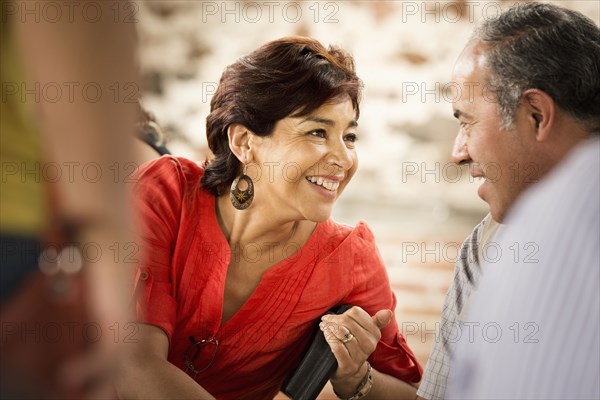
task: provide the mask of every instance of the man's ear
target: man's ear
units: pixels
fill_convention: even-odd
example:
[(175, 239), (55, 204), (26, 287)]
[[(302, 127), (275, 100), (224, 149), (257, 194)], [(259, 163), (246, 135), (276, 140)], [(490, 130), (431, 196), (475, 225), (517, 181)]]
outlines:
[(528, 122), (534, 130), (538, 141), (545, 141), (549, 139), (555, 122), (556, 112), (556, 105), (552, 98), (544, 91), (537, 89), (528, 89), (523, 94), (523, 101), (527, 111), (528, 118)]
[(229, 125), (228, 130), (227, 130), (229, 146), (233, 154), (244, 164), (246, 164), (252, 161), (252, 155), (250, 145), (250, 138), (252, 134), (245, 126), (236, 123)]

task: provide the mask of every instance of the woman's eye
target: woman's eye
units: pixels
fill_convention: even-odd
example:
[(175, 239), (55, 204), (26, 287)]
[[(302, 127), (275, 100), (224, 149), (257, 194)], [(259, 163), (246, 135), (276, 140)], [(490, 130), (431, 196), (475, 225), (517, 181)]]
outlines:
[(321, 138), (325, 138), (326, 137), (326, 133), (325, 130), (319, 129), (317, 130), (315, 130), (308, 132), (308, 135)]
[(358, 135), (354, 133), (352, 133), (344, 136), (344, 140), (351, 143), (355, 143), (358, 139)]

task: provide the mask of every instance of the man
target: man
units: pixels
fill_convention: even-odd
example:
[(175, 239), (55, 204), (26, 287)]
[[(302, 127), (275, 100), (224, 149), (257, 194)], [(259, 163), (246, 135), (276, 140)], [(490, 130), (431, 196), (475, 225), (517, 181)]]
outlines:
[[(487, 337), (475, 335), (472, 343), (464, 341), (458, 345), (455, 359), (453, 359), (448, 398), (467, 399), (600, 399), (600, 287), (600, 138), (596, 137), (580, 145), (538, 185), (527, 191), (510, 211), (505, 230), (497, 239), (503, 254), (496, 263), (483, 264), (484, 271), (468, 320), (479, 325), (492, 324), (503, 331), (493, 332)], [(521, 248), (528, 247), (530, 252), (514, 253), (515, 244)]]
[(465, 317), (472, 293), (477, 287), (481, 271), (480, 260), (492, 262), (497, 246), (492, 242), (499, 223), (503, 222), (508, 210), (523, 191), (544, 176), (578, 144), (600, 129), (600, 30), (593, 22), (579, 13), (549, 4), (528, 3), (513, 6), (494, 19), (487, 20), (477, 29), (455, 64), (452, 81), (461, 89), (453, 106), (454, 114), (461, 124), (452, 153), (454, 163), (469, 163), (472, 176), (482, 178), (483, 182), (478, 191), (479, 196), (490, 205), (490, 213), (475, 229), (463, 245), (456, 266), (453, 282), (448, 292), (442, 312), (440, 337), (434, 345), (418, 395), (429, 400), (445, 398), (451, 359), (458, 342), (468, 340), (473, 327)]

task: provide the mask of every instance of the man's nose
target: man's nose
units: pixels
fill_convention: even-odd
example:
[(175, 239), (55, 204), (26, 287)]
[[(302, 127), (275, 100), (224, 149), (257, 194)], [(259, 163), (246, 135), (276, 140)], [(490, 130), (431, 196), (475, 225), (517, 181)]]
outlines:
[(468, 151), (467, 146), (467, 137), (463, 132), (459, 132), (456, 137), (454, 143), (451, 156), (452, 162), (458, 164), (462, 164), (467, 163), (471, 161)]

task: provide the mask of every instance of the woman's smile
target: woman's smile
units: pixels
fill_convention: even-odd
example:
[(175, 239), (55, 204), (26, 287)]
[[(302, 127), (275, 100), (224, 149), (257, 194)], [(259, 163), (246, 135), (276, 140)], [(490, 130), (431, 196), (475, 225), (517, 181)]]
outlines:
[(339, 182), (335, 182), (327, 180), (321, 177), (305, 177), (309, 185), (318, 193), (323, 196), (334, 200), (337, 196), (337, 190), (339, 186)]

